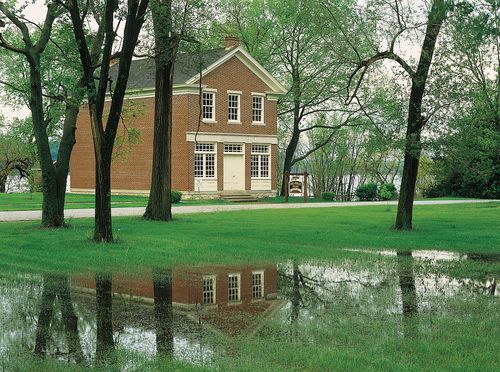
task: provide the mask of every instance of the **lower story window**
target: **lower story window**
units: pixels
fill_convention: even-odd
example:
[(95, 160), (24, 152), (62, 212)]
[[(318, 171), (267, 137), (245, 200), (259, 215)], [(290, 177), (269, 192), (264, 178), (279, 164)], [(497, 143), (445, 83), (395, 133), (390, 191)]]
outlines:
[(231, 302), (240, 301), (240, 274), (229, 274), (228, 277), (228, 301)]
[(195, 147), (194, 166), (194, 176), (198, 178), (215, 178), (215, 144), (197, 143)]
[(269, 178), (269, 162), (270, 154), (269, 145), (252, 145), (251, 166), (251, 178)]
[(215, 292), (216, 284), (216, 280), (215, 276), (206, 276), (204, 277), (203, 278), (203, 304), (215, 304), (216, 302)]

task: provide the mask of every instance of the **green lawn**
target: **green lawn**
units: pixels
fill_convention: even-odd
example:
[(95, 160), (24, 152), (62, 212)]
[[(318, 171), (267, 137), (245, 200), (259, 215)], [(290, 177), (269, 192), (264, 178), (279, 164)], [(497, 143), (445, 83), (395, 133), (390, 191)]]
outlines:
[[(418, 283), (418, 317), (410, 326), (417, 329), (417, 334), (408, 337), (405, 319), (398, 313), (401, 281), (396, 258), (344, 250), (350, 248), (376, 251), (385, 249), (412, 250), (442, 250), (471, 253), (500, 254), (500, 203), (415, 206), (415, 231), (398, 232), (391, 229), (396, 207), (381, 206), (227, 212), (176, 216), (171, 223), (148, 222), (138, 218), (114, 218), (114, 229), (117, 243), (107, 245), (91, 243), (92, 219), (72, 220), (69, 228), (56, 230), (39, 229), (37, 222), (0, 223), (0, 301), (5, 295), (7, 312), (0, 313), (0, 337), (2, 325), (13, 331), (5, 334), (9, 347), (7, 357), (0, 358), (0, 370), (84, 370), (84, 366), (69, 365), (48, 357), (38, 360), (29, 350), (34, 339), (33, 314), (38, 314), (40, 277), (31, 274), (56, 271), (69, 274), (107, 270), (123, 275), (144, 274), (144, 270), (190, 265), (278, 263), (279, 272), (289, 273), (293, 262), (297, 263), (312, 287), (304, 287), (297, 324), (289, 322), (293, 310), (285, 305), (263, 320), (262, 328), (254, 334), (241, 336), (205, 335), (202, 341), (220, 351), (213, 355), (216, 368), (222, 370), (471, 370), (495, 370), (498, 365), (500, 306), (499, 298), (456, 288), (458, 281), (445, 284), (444, 278), (491, 278), (500, 276), (500, 261), (460, 260), (441, 263), (413, 261), (411, 270)], [(102, 370), (181, 370), (208, 369), (172, 359), (149, 359), (139, 353), (118, 349), (114, 366), (106, 366)], [(349, 273), (355, 281), (371, 276), (384, 278), (375, 285), (333, 285), (333, 290), (318, 290), (319, 297), (314, 292), (315, 285), (339, 279), (314, 270), (315, 265), (324, 269), (337, 268)], [(113, 317), (124, 317), (125, 324), (155, 325), (145, 314), (152, 314), (152, 305), (135, 310), (136, 306), (118, 298)], [(79, 321), (94, 327), (95, 305), (90, 304), (86, 309), (78, 304)], [(292, 284), (279, 277), (280, 294), (290, 305)], [(8, 303), (19, 303), (22, 311), (10, 313)], [(96, 340), (86, 330), (84, 337), (92, 344)], [(20, 296), (7, 295), (12, 287)], [(63, 326), (55, 319), (55, 332)]]
[(0, 248), (0, 265), (13, 265), (26, 270), (60, 268), (87, 268), (99, 265), (135, 266), (159, 264), (187, 263), (260, 260), (273, 261), (292, 258), (305, 259), (328, 259), (344, 253), (342, 248), (381, 249), (433, 249), (463, 252), (500, 252), (500, 230), (497, 225), (500, 220), (500, 203), (419, 206), (415, 206), (414, 220), (415, 230), (411, 232), (398, 232), (391, 229), (395, 214), (395, 206), (379, 206), (283, 210), (244, 211), (174, 216), (175, 220), (170, 223), (150, 222), (137, 218), (114, 218), (114, 232), (117, 244), (102, 245), (91, 242), (93, 219), (80, 219), (69, 221), (70, 228), (55, 230), (38, 229), (38, 222), (0, 223), (0, 233), (2, 244)]

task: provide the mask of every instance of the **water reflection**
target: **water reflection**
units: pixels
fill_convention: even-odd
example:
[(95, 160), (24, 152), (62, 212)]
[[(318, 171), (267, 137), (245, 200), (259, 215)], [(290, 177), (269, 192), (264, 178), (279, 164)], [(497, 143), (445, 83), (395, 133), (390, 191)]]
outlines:
[[(0, 282), (0, 304), (7, 316), (0, 316), (0, 360), (14, 350), (32, 350), (37, 356), (48, 356), (88, 366), (108, 364), (139, 368), (145, 360), (158, 356), (217, 368), (219, 361), (239, 357), (247, 351), (238, 348), (240, 337), (289, 342), (314, 343), (326, 342), (321, 335), (327, 330), (334, 333), (341, 324), (354, 324), (378, 321), (401, 338), (410, 340), (418, 338), (429, 329), (429, 315), (449, 312), (449, 303), (456, 298), (469, 302), (480, 296), (497, 300), (498, 294), (495, 278), (490, 276), (480, 279), (453, 278), (436, 269), (435, 261), (431, 264), (407, 251), (398, 251), (395, 256), (322, 263), (293, 261), (266, 265), (217, 265), (201, 267), (157, 267), (132, 276), (121, 273), (100, 272), (88, 275), (72, 275), (50, 274)], [(29, 295), (23, 295), (23, 280), (38, 283)], [(138, 357), (132, 361), (123, 361), (123, 351), (129, 358)], [(33, 309), (34, 316), (27, 316), (27, 309)], [(467, 259), (476, 260), (481, 259), (470, 254)]]

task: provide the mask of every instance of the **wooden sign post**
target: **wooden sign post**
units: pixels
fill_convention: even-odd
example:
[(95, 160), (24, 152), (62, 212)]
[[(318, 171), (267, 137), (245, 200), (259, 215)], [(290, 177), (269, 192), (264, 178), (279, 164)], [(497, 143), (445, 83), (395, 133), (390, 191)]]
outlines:
[[(288, 203), (290, 194), (298, 194), (302, 193), (304, 198), (304, 203), (307, 203), (308, 195), (307, 180), (308, 176), (308, 172), (300, 173), (295, 173), (285, 172), (285, 181), (286, 185), (285, 192), (285, 202)], [(303, 176), (303, 180), (300, 180), (299, 176)]]

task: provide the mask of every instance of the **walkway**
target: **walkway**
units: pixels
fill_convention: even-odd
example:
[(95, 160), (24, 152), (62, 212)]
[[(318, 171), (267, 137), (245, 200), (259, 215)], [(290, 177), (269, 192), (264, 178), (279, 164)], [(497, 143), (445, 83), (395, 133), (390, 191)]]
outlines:
[[(205, 213), (244, 210), (277, 209), (318, 208), (329, 208), (353, 206), (397, 205), (397, 201), (384, 202), (327, 202), (309, 203), (305, 204), (301, 203), (285, 204), (281, 203), (273, 204), (247, 204), (184, 206), (174, 206), (173, 211), (173, 215), (180, 214)], [(0, 222), (26, 221), (41, 220), (41, 211), (9, 211), (7, 212), (0, 212)], [(416, 201), (414, 205), (439, 205), (469, 203), (485, 203), (499, 200), (470, 200), (446, 200)], [(141, 216), (144, 212), (145, 207), (126, 207), (124, 208), (112, 208), (112, 216)], [(90, 218), (94, 217), (94, 209), (67, 209), (65, 212), (65, 219), (82, 218)]]

